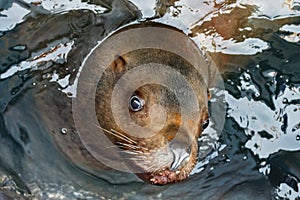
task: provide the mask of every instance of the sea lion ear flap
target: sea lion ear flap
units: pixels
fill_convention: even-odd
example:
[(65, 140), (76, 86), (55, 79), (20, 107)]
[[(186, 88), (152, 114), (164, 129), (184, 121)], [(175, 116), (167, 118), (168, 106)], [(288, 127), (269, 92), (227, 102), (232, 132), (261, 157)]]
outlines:
[(126, 57), (118, 55), (115, 58), (115, 59), (111, 65), (112, 65), (112, 68), (115, 73), (124, 73), (126, 69), (127, 60)]

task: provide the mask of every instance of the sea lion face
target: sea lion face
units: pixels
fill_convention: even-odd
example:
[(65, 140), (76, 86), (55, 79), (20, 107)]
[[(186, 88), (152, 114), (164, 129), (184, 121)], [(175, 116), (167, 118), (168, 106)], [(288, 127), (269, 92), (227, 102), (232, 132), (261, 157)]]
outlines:
[[(151, 137), (143, 138), (139, 138), (135, 137), (134, 140), (136, 141), (135, 148), (125, 148), (127, 151), (137, 153), (136, 155), (127, 156), (131, 161), (130, 165), (136, 168), (141, 169), (145, 172), (137, 175), (147, 181), (156, 184), (165, 184), (185, 179), (192, 169), (195, 162), (197, 151), (197, 136), (199, 135), (200, 131), (198, 124), (191, 122), (190, 127), (184, 127), (179, 131), (181, 123), (181, 117), (179, 103), (174, 94), (170, 93), (166, 88), (158, 85), (146, 85), (136, 90), (129, 102), (129, 112), (133, 121), (140, 126), (147, 127), (151, 120), (155, 121), (154, 125), (148, 127), (149, 132), (156, 132), (157, 134)], [(160, 107), (166, 112), (166, 120), (162, 122)], [(140, 105), (140, 101), (142, 106), (138, 111), (132, 109), (136, 104)], [(164, 123), (162, 128), (160, 123)]]
[[(127, 166), (142, 179), (147, 182), (154, 184), (163, 185), (180, 181), (188, 177), (195, 164), (197, 156), (198, 148), (197, 140), (201, 133), (202, 129), (202, 124), (206, 122), (208, 117), (207, 112), (207, 88), (201, 78), (188, 62), (169, 52), (151, 49), (146, 49), (128, 53), (118, 57), (106, 70), (98, 85), (96, 95), (96, 110), (98, 121), (102, 129), (106, 130), (107, 137), (120, 149), (120, 153), (124, 159)], [(123, 75), (141, 65), (148, 63), (162, 63), (182, 72), (189, 81), (196, 93), (198, 105), (187, 105), (190, 106), (198, 106), (200, 117), (195, 120), (189, 120), (183, 119), (180, 102), (175, 92), (170, 90), (167, 86), (154, 83), (142, 85), (126, 96), (129, 98), (122, 98), (112, 104), (113, 89)], [(122, 118), (122, 115), (114, 116), (112, 109), (117, 108), (119, 112), (127, 113), (130, 118), (130, 122), (126, 127), (137, 126), (142, 129), (124, 129), (114, 121), (116, 117)], [(128, 122), (128, 120), (122, 119), (118, 121)]]

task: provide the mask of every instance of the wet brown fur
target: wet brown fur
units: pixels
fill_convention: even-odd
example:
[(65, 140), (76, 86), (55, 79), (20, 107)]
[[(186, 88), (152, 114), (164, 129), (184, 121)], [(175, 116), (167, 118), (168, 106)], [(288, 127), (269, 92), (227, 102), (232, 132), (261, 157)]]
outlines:
[[(124, 135), (133, 141), (127, 141), (106, 131), (107, 135), (113, 143), (121, 148), (125, 152), (126, 160), (126, 164), (134, 170), (138, 169), (142, 172), (136, 174), (147, 182), (163, 185), (169, 183), (177, 182), (188, 177), (195, 164), (198, 150), (197, 139), (202, 132), (201, 127), (202, 123), (208, 118), (207, 109), (207, 87), (198, 72), (187, 61), (172, 53), (156, 49), (143, 49), (121, 55), (116, 55), (116, 59), (107, 69), (99, 82), (96, 94), (96, 111), (98, 120), (101, 127), (105, 130), (113, 130), (117, 134)], [(130, 134), (123, 131), (117, 125), (111, 112), (111, 97), (114, 86), (119, 79), (124, 74), (135, 67), (148, 63), (158, 63), (170, 66), (177, 70), (188, 80), (197, 96), (201, 113), (199, 121), (189, 121), (188, 127), (184, 127), (185, 133), (179, 138), (183, 141), (189, 138), (193, 141), (191, 145), (191, 152), (189, 161), (179, 168), (176, 172), (169, 169), (173, 161), (173, 157), (171, 151), (164, 148), (168, 142), (172, 140), (175, 136), (181, 123), (180, 106), (176, 96), (165, 87), (157, 84), (150, 84), (142, 86), (135, 91), (145, 100), (145, 108), (137, 113), (131, 112), (130, 115), (133, 121), (140, 126), (146, 126), (150, 122), (149, 109), (155, 104), (159, 104), (166, 109), (167, 117), (166, 122), (161, 130), (154, 136), (147, 138), (143, 138), (135, 137)], [(119, 101), (129, 101), (124, 98)], [(132, 152), (132, 154), (126, 154), (126, 152)], [(119, 109), (129, 109), (127, 107)]]

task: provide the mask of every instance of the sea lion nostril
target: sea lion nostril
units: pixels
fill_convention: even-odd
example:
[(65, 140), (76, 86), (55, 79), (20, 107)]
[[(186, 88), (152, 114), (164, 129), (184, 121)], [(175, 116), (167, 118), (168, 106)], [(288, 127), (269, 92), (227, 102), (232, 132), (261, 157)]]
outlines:
[(176, 149), (172, 150), (172, 151), (174, 158), (173, 163), (171, 165), (170, 170), (174, 171), (178, 169), (183, 163), (185, 163), (186, 160), (187, 162), (190, 156), (190, 148), (187, 149)]

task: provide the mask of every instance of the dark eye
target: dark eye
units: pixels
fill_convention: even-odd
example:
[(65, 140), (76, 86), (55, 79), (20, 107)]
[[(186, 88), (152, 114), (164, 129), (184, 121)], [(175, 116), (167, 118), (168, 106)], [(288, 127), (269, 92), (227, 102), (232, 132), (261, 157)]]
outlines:
[(134, 95), (130, 98), (129, 103), (129, 108), (132, 110), (130, 111), (137, 112), (143, 109), (144, 104), (144, 100), (143, 100), (139, 97), (135, 95)]
[(209, 123), (209, 119), (205, 120), (202, 124), (202, 130), (206, 129), (208, 127)]

